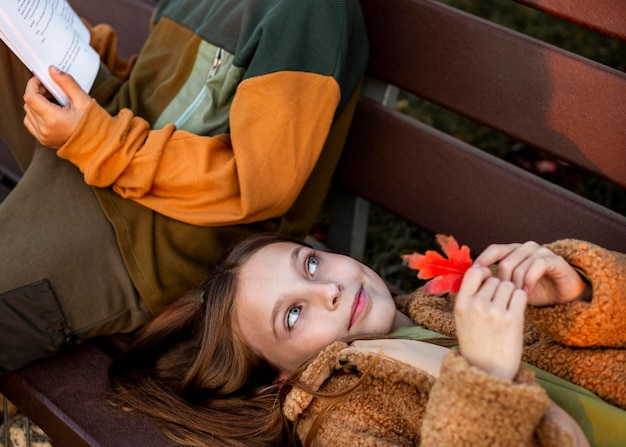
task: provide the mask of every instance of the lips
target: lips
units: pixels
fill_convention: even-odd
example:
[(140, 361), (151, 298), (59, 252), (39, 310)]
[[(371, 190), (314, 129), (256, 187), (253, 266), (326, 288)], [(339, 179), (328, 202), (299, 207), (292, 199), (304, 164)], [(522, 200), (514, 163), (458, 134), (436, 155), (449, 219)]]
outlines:
[(362, 287), (361, 287), (355, 296), (355, 298), (352, 306), (350, 323), (349, 327), (350, 329), (363, 313), (366, 307), (367, 302), (367, 298)]

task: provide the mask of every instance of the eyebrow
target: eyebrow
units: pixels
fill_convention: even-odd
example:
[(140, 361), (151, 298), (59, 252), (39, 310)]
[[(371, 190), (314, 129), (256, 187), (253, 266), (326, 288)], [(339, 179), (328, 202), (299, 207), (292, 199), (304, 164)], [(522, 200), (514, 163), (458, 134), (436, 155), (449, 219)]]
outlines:
[[(279, 311), (284, 307), (285, 297), (281, 297), (275, 302), (270, 318), (270, 325), (275, 338), (278, 338), (278, 329), (276, 325), (276, 321)], [(306, 247), (302, 246), (299, 246), (293, 250), (290, 257), (290, 262), (291, 266), (294, 270), (297, 269), (298, 261), (301, 251)]]

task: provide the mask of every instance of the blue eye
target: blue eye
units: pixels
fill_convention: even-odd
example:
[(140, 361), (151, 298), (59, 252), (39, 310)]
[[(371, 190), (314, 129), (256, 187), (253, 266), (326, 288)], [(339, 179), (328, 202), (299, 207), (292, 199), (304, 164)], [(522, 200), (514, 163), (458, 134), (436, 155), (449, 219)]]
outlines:
[(320, 262), (319, 258), (315, 256), (310, 256), (306, 259), (306, 263), (307, 271), (310, 275), (314, 275), (318, 266), (319, 266)]
[(297, 306), (289, 309), (287, 317), (287, 325), (289, 329), (291, 329), (297, 321), (300, 316), (302, 310), (301, 306)]

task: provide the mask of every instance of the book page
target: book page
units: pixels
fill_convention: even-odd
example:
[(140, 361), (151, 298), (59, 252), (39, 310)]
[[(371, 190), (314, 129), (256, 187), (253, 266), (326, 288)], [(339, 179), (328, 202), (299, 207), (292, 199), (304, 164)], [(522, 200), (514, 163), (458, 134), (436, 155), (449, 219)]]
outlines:
[(48, 73), (48, 67), (53, 65), (73, 76), (84, 91), (88, 92), (94, 81), (99, 68), (99, 55), (89, 45), (89, 32), (65, 0), (14, 0), (5, 2), (0, 8), (0, 36), (22, 61), (39, 79), (60, 104), (65, 105), (69, 100), (63, 90), (52, 81)]
[(52, 8), (69, 26), (75, 30), (83, 41), (89, 42), (90, 38), (89, 30), (87, 28), (73, 9), (67, 0), (47, 0)]

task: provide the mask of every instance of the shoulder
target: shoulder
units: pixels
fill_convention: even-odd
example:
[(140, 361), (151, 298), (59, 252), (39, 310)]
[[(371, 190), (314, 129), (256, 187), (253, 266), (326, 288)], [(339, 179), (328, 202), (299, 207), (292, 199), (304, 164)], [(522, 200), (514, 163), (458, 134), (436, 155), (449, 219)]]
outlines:
[(283, 408), (286, 417), (296, 424), (296, 430), (301, 440), (311, 436), (320, 443), (339, 446), (361, 445), (362, 441), (378, 440), (381, 446), (398, 445), (398, 439), (402, 445), (419, 443), (419, 428), (430, 390), (435, 380), (432, 376), (406, 363), (376, 352), (358, 349), (344, 343), (332, 344), (316, 358), (302, 375), (306, 386), (302, 388), (294, 387), (287, 396)]
[[(349, 344), (344, 342), (335, 342), (318, 354), (301, 375), (299, 381), (303, 387), (294, 386), (288, 394), (283, 407), (286, 416), (293, 421), (311, 405), (315, 397), (312, 393), (341, 393), (349, 390), (359, 383), (359, 393), (350, 393), (356, 395), (360, 399), (375, 399), (377, 395), (388, 401), (390, 393), (395, 394), (398, 389), (406, 387), (417, 389), (429, 390), (435, 380), (434, 376), (407, 362), (394, 357), (393, 353)], [(391, 339), (386, 339), (382, 342), (395, 342)]]

